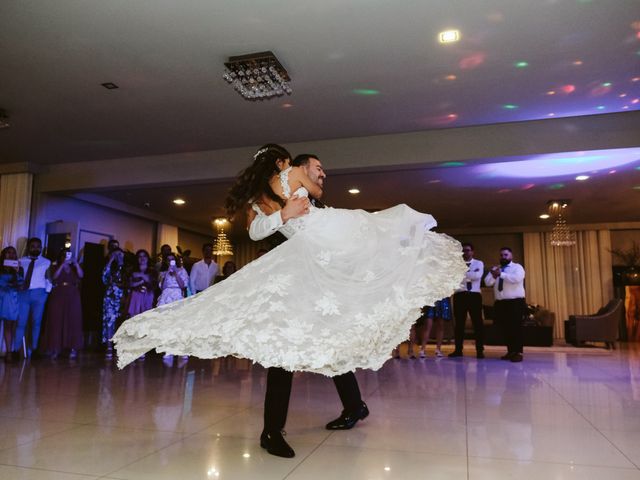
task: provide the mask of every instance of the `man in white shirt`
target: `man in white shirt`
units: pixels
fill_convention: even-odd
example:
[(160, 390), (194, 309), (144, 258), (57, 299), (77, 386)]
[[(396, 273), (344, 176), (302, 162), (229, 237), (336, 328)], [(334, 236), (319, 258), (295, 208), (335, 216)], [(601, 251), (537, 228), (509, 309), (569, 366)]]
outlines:
[(202, 246), (203, 259), (195, 263), (192, 267), (190, 275), (190, 289), (193, 294), (198, 293), (206, 289), (213, 284), (218, 272), (218, 265), (213, 259), (213, 244), (207, 243)]
[(524, 284), (525, 270), (521, 265), (512, 261), (512, 251), (508, 246), (500, 249), (500, 265), (493, 266), (485, 278), (485, 285), (494, 287), (495, 302), (494, 307), (494, 314), (496, 323), (503, 331), (508, 352), (501, 359), (520, 363), (523, 359), (523, 317), (526, 309)]
[[(261, 444), (270, 454), (289, 458), (295, 455), (293, 450), (282, 437), (282, 431), (286, 423), (293, 373), (278, 367), (268, 368), (264, 413), (264, 427), (260, 440)], [(343, 430), (350, 429), (370, 414), (368, 408), (362, 399), (357, 380), (353, 372), (332, 377), (344, 409), (339, 417), (325, 425), (327, 430)], [(316, 199), (291, 197), (282, 209), (268, 216), (259, 215), (254, 218), (249, 229), (250, 237), (257, 242), (285, 228), (289, 220), (309, 213), (309, 202), (319, 208), (325, 207)], [(300, 166), (311, 180), (322, 188), (325, 176), (321, 163), (317, 156), (309, 154), (298, 155), (291, 163), (292, 166)]]
[(19, 316), (12, 351), (19, 351), (21, 347), (26, 328), (30, 321), (31, 328), (30, 343), (27, 347), (27, 356), (37, 349), (40, 333), (42, 319), (48, 294), (53, 288), (48, 276), (51, 262), (47, 259), (41, 256), (42, 244), (40, 238), (30, 238), (27, 244), (27, 251), (28, 255), (20, 259), (20, 265), (24, 271), (24, 283), (18, 297), (19, 309)]
[(468, 270), (460, 286), (453, 295), (453, 309), (455, 324), (455, 350), (447, 356), (452, 357), (463, 357), (463, 351), (464, 333), (467, 315), (471, 317), (474, 334), (476, 350), (476, 357), (480, 359), (484, 358), (484, 332), (482, 314), (482, 299), (480, 291), (480, 284), (484, 270), (484, 266), (483, 262), (474, 258), (474, 249), (471, 243), (462, 243), (463, 258), (467, 264)]

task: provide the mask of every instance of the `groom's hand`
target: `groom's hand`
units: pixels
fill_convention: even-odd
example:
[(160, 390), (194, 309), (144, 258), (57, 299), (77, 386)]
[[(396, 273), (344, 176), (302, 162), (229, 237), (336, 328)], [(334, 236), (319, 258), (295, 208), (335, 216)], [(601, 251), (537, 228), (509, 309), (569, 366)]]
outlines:
[(308, 213), (310, 204), (308, 197), (298, 197), (296, 194), (289, 199), (287, 200), (285, 205), (281, 211), (281, 215), (283, 223), (285, 223), (290, 219), (299, 217)]

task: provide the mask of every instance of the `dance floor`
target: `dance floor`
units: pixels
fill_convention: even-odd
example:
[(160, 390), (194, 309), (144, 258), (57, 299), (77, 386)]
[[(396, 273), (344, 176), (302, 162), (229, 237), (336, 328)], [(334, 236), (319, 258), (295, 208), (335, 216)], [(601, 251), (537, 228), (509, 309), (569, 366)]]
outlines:
[(105, 479), (191, 480), (196, 479), (454, 479), (640, 479), (640, 348), (625, 346), (615, 351), (525, 351), (525, 362), (514, 364), (497, 359), (501, 351), (492, 349), (485, 360), (434, 358), (432, 346), (427, 359), (389, 360), (379, 372), (361, 371), (356, 373), (371, 415), (350, 431), (328, 432), (323, 426), (340, 412), (340, 404), (331, 379), (317, 375), (295, 374), (286, 438), (297, 453), (292, 460), (268, 455), (259, 445), (266, 370), (247, 361), (229, 358), (212, 361), (191, 360), (166, 367), (157, 355), (120, 371), (96, 354), (83, 354), (76, 360), (45, 360), (7, 364), (0, 362), (0, 479), (58, 480)]

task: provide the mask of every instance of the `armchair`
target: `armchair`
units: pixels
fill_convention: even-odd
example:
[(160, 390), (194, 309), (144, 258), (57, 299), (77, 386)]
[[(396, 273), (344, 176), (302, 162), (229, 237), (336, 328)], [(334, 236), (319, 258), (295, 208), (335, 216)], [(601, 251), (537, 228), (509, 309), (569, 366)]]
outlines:
[(565, 323), (565, 336), (567, 342), (577, 346), (586, 341), (604, 342), (607, 348), (615, 348), (615, 342), (618, 338), (618, 328), (623, 308), (622, 299), (613, 299), (606, 306), (602, 308), (594, 315), (571, 315)]

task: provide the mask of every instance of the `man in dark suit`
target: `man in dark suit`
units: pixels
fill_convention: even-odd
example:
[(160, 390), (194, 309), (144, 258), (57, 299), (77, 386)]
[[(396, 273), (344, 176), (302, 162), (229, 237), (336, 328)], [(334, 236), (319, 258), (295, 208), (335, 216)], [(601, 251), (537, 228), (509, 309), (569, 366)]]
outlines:
[[(293, 373), (278, 367), (268, 368), (264, 410), (264, 426), (260, 440), (261, 446), (273, 455), (290, 458), (296, 454), (284, 439), (282, 434), (286, 421), (291, 390)], [(367, 417), (369, 413), (367, 406), (362, 400), (357, 380), (353, 372), (332, 377), (343, 406), (342, 414), (325, 426), (330, 430), (343, 430), (352, 428), (359, 421)], [(269, 216), (257, 216), (250, 226), (251, 239), (258, 240), (269, 237), (271, 245), (282, 243), (286, 238), (277, 230), (290, 219), (307, 214), (309, 202), (318, 208), (325, 207), (317, 199), (293, 198), (288, 200), (283, 209)], [(297, 156), (290, 165), (301, 167), (312, 181), (322, 188), (325, 175), (321, 162), (316, 155), (304, 154)]]

